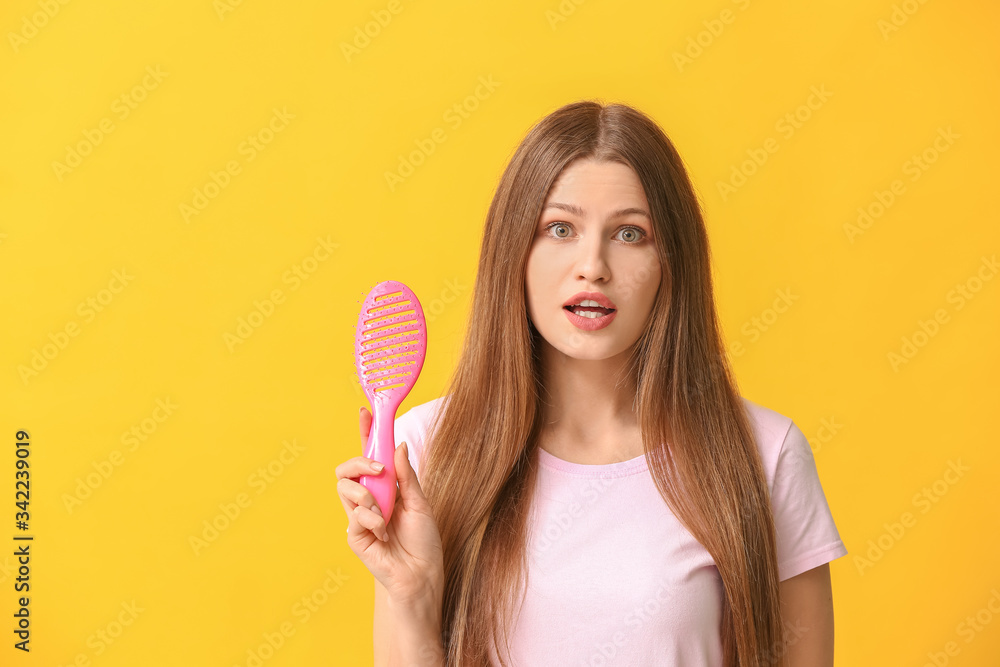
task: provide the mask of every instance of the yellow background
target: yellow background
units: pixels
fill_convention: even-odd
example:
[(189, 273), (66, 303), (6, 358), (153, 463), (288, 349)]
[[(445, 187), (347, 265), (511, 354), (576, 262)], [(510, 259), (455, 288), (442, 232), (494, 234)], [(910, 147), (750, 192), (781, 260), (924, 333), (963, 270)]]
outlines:
[[(812, 441), (824, 489), (850, 555), (832, 563), (839, 665), (924, 665), (934, 655), (954, 666), (995, 666), (1000, 650), (1000, 591), (997, 485), (997, 389), (1000, 283), (982, 262), (1000, 251), (996, 198), (999, 7), (991, 2), (580, 2), (408, 2), (329, 3), (8, 1), (0, 7), (0, 156), (0, 373), (0, 540), (0, 663), (7, 665), (246, 665), (270, 633), (294, 629), (264, 665), (363, 665), (371, 662), (372, 577), (345, 544), (346, 519), (335, 492), (334, 466), (361, 451), (355, 415), (365, 400), (353, 378), (352, 339), (359, 301), (377, 281), (399, 278), (414, 289), (430, 318), (429, 357), (402, 410), (442, 395), (464, 331), (485, 212), (506, 159), (533, 122), (566, 102), (588, 98), (633, 103), (664, 126), (691, 170), (711, 231), (719, 305), (744, 395), (793, 418)], [(14, 440), (18, 428), (31, 433), (31, 653), (13, 650)], [(905, 190), (858, 236), (845, 229), (898, 178)], [(241, 497), (250, 504), (196, 554), (192, 537)], [(724, 199), (718, 187), (770, 140), (777, 150)], [(226, 340), (277, 289), (281, 300), (238, 345)], [(182, 213), (214, 175), (225, 183), (196, 215)], [(413, 154), (421, 164), (392, 188), (385, 177)], [(906, 363), (892, 364), (907, 338), (922, 344)], [(69, 172), (57, 168), (79, 144), (88, 154)], [(78, 504), (66, 501), (88, 477), (99, 484)], [(147, 431), (133, 450), (121, 438), (133, 428)], [(269, 465), (282, 471), (263, 486), (254, 474)], [(936, 154), (933, 141), (950, 127), (954, 140)], [(796, 112), (804, 119), (790, 136), (781, 119)], [(925, 152), (936, 160), (914, 173), (912, 158)], [(248, 136), (270, 139), (250, 160)], [(956, 285), (978, 290), (958, 308)], [(952, 461), (968, 468), (959, 479), (945, 473)], [(102, 121), (114, 127), (87, 149)], [(286, 441), (300, 448), (276, 466)], [(989, 621), (969, 636), (965, 618)], [(927, 324), (941, 308), (948, 320), (936, 328)], [(795, 300), (771, 311), (782, 290)], [(433, 152), (418, 149), (439, 128)], [(305, 616), (301, 600), (324, 600)], [(227, 181), (220, 174), (232, 161), (239, 171)], [(926, 486), (936, 502), (916, 497)]]

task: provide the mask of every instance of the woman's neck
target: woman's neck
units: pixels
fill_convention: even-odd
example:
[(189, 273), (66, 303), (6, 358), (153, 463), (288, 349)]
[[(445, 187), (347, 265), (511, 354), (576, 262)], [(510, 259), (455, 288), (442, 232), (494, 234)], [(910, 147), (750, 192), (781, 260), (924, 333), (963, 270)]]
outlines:
[(541, 355), (544, 392), (541, 408), (541, 425), (539, 445), (554, 456), (577, 463), (600, 464), (627, 460), (643, 454), (637, 417), (634, 411), (635, 383), (631, 378), (623, 378), (624, 366), (627, 361), (627, 352), (612, 358), (601, 360), (582, 360), (573, 358), (547, 346), (547, 350)]

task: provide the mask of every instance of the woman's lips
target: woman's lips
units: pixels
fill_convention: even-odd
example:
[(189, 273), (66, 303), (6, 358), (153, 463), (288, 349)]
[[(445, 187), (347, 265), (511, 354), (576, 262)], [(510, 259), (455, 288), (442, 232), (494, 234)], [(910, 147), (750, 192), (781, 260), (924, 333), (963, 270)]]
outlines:
[(603, 308), (589, 306), (583, 307), (578, 307), (576, 310), (605, 313), (597, 317), (589, 317), (575, 314), (571, 308), (567, 306), (563, 308), (567, 317), (572, 324), (581, 330), (592, 331), (603, 329), (611, 323), (617, 314), (617, 310), (610, 310)]
[(576, 306), (580, 306), (589, 301), (593, 301), (593, 303), (588, 305), (598, 306), (610, 310), (615, 310), (615, 305), (610, 298), (600, 292), (580, 292), (565, 301), (563, 307)]

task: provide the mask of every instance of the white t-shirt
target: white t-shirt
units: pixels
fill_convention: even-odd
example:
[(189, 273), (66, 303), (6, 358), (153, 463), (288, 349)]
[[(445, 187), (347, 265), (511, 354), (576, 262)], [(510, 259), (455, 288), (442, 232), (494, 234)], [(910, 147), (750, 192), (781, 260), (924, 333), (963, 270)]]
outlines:
[[(513, 629), (510, 658), (514, 667), (557, 665), (564, 667), (636, 666), (720, 667), (723, 663), (720, 630), (723, 584), (713, 559), (671, 512), (653, 482), (644, 456), (605, 465), (572, 464), (539, 448), (538, 484), (529, 523), (527, 593)], [(784, 580), (847, 554), (826, 501), (810, 446), (802, 432), (789, 418), (744, 398), (761, 454), (775, 519), (779, 580)], [(408, 442), (410, 463), (420, 478), (420, 458), (431, 420), (447, 396), (411, 408), (395, 420), (395, 443)]]

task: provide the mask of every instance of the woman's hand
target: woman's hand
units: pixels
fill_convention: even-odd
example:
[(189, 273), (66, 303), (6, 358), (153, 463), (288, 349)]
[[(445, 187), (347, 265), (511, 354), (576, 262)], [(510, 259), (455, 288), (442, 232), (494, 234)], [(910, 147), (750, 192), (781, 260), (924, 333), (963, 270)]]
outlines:
[[(372, 494), (358, 482), (359, 476), (379, 473), (372, 467), (373, 461), (362, 456), (351, 458), (336, 467), (337, 490), (348, 517), (347, 537), (350, 548), (385, 588), (392, 604), (407, 605), (429, 600), (440, 602), (443, 592), (443, 552), (439, 531), (429, 504), (408, 461), (406, 443), (402, 443), (394, 452), (398, 486), (391, 522), (387, 525)], [(366, 445), (373, 415), (362, 407), (360, 418), (360, 431), (362, 446)]]

